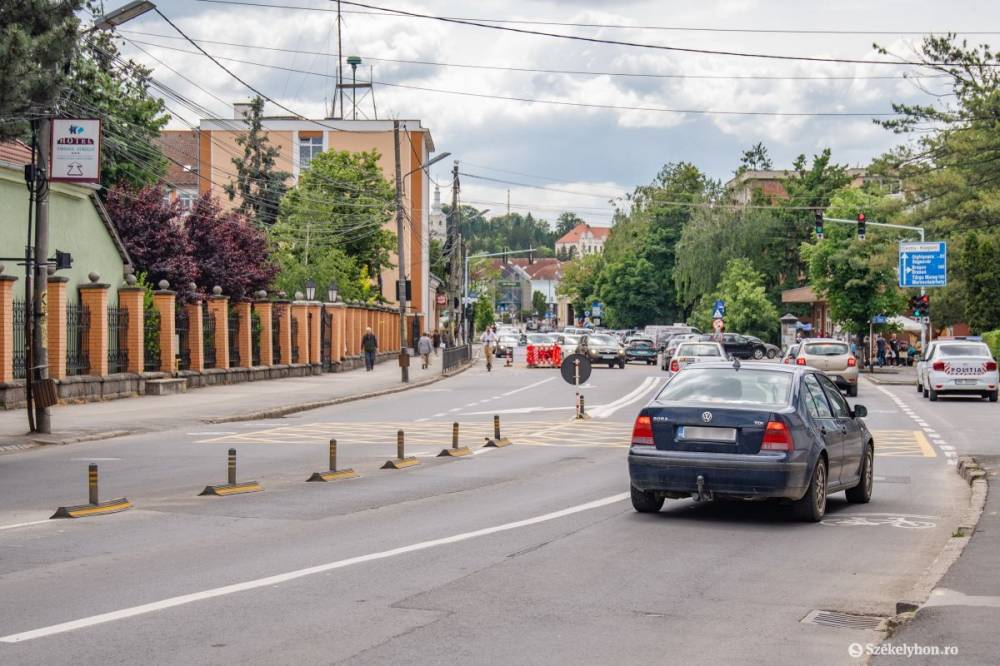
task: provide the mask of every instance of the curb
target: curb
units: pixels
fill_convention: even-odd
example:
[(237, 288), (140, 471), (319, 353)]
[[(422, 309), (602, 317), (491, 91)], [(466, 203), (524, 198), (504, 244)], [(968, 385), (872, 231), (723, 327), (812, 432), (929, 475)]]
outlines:
[(427, 380), (370, 392), (345, 396), (295, 405), (291, 405), (230, 416), (204, 418), (201, 422), (209, 424), (216, 424), (273, 418), (287, 415), (345, 403), (389, 395), (429, 385), (457, 376), (473, 365), (475, 359), (447, 375), (440, 374)]
[(954, 563), (958, 560), (971, 539), (984, 509), (988, 491), (988, 484), (986, 472), (972, 456), (961, 456), (958, 461), (957, 468), (958, 473), (971, 487), (969, 502), (952, 537), (911, 590), (905, 599), (896, 602), (896, 616), (889, 618), (890, 629), (885, 638), (891, 637), (892, 631), (913, 617), (918, 610), (926, 603), (937, 584)]

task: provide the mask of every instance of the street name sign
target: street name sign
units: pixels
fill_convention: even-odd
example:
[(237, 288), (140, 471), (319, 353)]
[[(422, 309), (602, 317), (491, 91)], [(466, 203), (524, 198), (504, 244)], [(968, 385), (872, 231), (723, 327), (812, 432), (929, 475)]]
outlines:
[(56, 118), (51, 121), (51, 146), (49, 179), (54, 182), (99, 183), (101, 167), (100, 155), (101, 151), (101, 121), (97, 119), (76, 119)]
[(899, 248), (899, 262), (898, 266), (900, 287), (942, 287), (947, 285), (947, 242), (901, 242)]

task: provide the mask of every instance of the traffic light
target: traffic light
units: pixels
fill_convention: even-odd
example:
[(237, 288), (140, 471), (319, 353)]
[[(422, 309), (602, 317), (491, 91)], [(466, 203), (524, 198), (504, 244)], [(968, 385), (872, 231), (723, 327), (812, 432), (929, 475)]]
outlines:
[(866, 236), (866, 218), (864, 213), (859, 213), (857, 217), (857, 234), (859, 240), (865, 240)]
[(922, 295), (911, 297), (910, 302), (910, 308), (912, 317), (916, 318), (929, 317), (929, 295)]
[(824, 240), (823, 209), (818, 209), (814, 211), (815, 217), (815, 230), (816, 236), (818, 240)]

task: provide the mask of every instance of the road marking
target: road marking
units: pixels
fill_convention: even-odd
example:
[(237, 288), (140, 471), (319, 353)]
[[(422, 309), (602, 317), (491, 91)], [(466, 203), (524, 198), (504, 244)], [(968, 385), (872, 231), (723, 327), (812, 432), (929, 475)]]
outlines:
[(506, 397), (533, 388), (554, 380), (557, 378), (553, 376), (514, 390), (506, 392), (501, 396)]
[(14, 524), (4, 525), (0, 526), (0, 531), (30, 526), (42, 524), (51, 523), (51, 519), (45, 519), (43, 520), (33, 521)]
[(36, 629), (0, 637), (0, 642), (16, 643), (54, 635), (138, 616), (210, 599), (286, 583), (297, 579), (347, 567), (461, 542), (543, 523), (621, 502), (628, 497), (629, 493), (620, 493), (564, 509), (534, 517), (373, 553), (331, 562), (288, 572), (165, 599)]
[(79, 458), (72, 458), (68, 460), (78, 462), (91, 462), (114, 461), (118, 461), (123, 460), (120, 458), (112, 457), (94, 458), (81, 457)]
[(561, 406), (559, 407), (527, 407), (485, 411), (469, 412), (461, 416), (467, 416), (493, 414), (524, 414), (549, 411), (576, 410), (576, 406)]
[(640, 385), (631, 392), (611, 403), (595, 407), (591, 411), (591, 416), (595, 418), (608, 418), (617, 411), (643, 398), (644, 395), (658, 386), (661, 378), (655, 377), (646, 377)]
[(923, 452), (924, 457), (936, 457), (936, 453), (924, 433), (920, 431), (914, 431), (914, 436), (921, 449)]

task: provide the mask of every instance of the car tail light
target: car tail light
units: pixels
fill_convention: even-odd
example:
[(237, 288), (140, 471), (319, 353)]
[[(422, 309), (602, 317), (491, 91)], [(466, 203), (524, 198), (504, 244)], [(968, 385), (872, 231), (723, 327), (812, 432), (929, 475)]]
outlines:
[(996, 371), (997, 369), (997, 363), (994, 361), (988, 361), (985, 367), (986, 371)]
[(853, 357), (849, 357), (847, 361), (847, 366), (850, 367), (856, 367), (857, 363), (856, 359)]
[(942, 361), (937, 361), (933, 363), (932, 369), (935, 371), (944, 371), (945, 369), (945, 363)]
[(797, 358), (795, 362), (797, 366), (798, 365), (803, 366), (807, 365), (806, 360), (803, 358)]
[(784, 422), (772, 420), (767, 423), (764, 434), (761, 446), (761, 450), (790, 452), (794, 450), (794, 442), (790, 431)]
[(670, 364), (670, 371), (673, 372), (678, 372), (680, 368), (679, 362), (676, 360), (672, 360)]
[(631, 441), (632, 446), (653, 446), (654, 442), (651, 417), (646, 415), (641, 415), (637, 417), (634, 426)]

